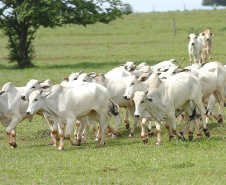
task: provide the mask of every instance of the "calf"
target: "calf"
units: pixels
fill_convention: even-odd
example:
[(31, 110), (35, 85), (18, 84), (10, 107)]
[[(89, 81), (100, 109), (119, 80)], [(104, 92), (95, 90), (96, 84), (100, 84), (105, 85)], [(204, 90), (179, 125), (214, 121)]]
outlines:
[(194, 57), (194, 62), (202, 64), (201, 63), (201, 57), (203, 45), (202, 40), (198, 38), (195, 34), (190, 34), (188, 37), (189, 40), (190, 38), (190, 41), (188, 45), (189, 56), (190, 58), (190, 62), (192, 65), (192, 57)]

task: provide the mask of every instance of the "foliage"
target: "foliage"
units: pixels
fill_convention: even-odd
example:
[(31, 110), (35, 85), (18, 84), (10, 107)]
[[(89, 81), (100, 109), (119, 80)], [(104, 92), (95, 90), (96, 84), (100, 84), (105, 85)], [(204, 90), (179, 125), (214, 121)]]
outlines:
[(220, 6), (226, 6), (226, 0), (203, 0), (202, 5), (207, 6), (215, 6), (213, 5)]
[(61, 26), (64, 24), (77, 24), (86, 26), (88, 24), (93, 24), (97, 22), (109, 23), (110, 21), (114, 20), (118, 17), (122, 17), (123, 13), (120, 8), (123, 4), (118, 0), (98, 0), (96, 3), (92, 0), (89, 1), (81, 0), (14, 0), (3, 0), (0, 9), (0, 29), (3, 29), (5, 34), (9, 37), (8, 47), (9, 51), (9, 58), (8, 56), (10, 62), (17, 62), (20, 68), (28, 67), (32, 65), (31, 61), (34, 57), (34, 50), (32, 44), (33, 39), (34, 41), (34, 35), (41, 26), (45, 27), (49, 27), (53, 28), (57, 26)]

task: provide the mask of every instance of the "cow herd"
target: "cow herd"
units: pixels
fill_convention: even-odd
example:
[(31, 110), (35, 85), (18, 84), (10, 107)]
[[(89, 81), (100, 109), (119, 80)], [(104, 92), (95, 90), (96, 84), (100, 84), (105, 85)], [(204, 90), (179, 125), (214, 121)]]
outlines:
[[(12, 82), (7, 82), (2, 88), (0, 92), (0, 119), (2, 123), (6, 127), (6, 133), (8, 137), (8, 142), (12, 148), (17, 147), (16, 140), (16, 126), (22, 121), (27, 118), (32, 121), (33, 115), (37, 114), (44, 117), (48, 122), (51, 132), (52, 139), (51, 144), (57, 147), (57, 139), (60, 138), (60, 143), (59, 150), (64, 149), (64, 138), (70, 141), (72, 145), (79, 145), (86, 142), (90, 125), (96, 134), (96, 141), (99, 141), (99, 145), (103, 147), (107, 130), (113, 136), (120, 136), (119, 127), (122, 121), (120, 113), (120, 108), (125, 109), (126, 114), (124, 122), (128, 130), (130, 126), (128, 119), (130, 115), (132, 122), (129, 137), (133, 137), (137, 123), (141, 128), (141, 138), (144, 143), (148, 142), (147, 136), (153, 136), (152, 127), (152, 121), (155, 121), (157, 132), (157, 144), (161, 144), (161, 122), (163, 122), (169, 133), (170, 140), (176, 135), (180, 140), (184, 140), (184, 135), (187, 130), (190, 141), (193, 137), (193, 126), (194, 124), (198, 139), (203, 137), (200, 131), (200, 119), (202, 122), (204, 134), (208, 137), (210, 136), (207, 125), (211, 113), (219, 122), (223, 122), (223, 111), (226, 94), (226, 66), (219, 62), (213, 62), (201, 64), (197, 63), (188, 66), (184, 66), (174, 59), (151, 66), (141, 62), (137, 67), (135, 62), (129, 62), (113, 69), (105, 74), (96, 74), (95, 72), (85, 73), (82, 71), (76, 73), (72, 73), (69, 77), (64, 78), (60, 84), (53, 85), (50, 79), (43, 82), (32, 79), (23, 87), (17, 87), (13, 86)], [(185, 122), (181, 132), (176, 129), (176, 118), (181, 115)], [(114, 128), (109, 124), (109, 115), (113, 115), (115, 119), (115, 126)], [(76, 128), (74, 134), (76, 141), (70, 137), (76, 122)], [(219, 105), (219, 115), (215, 105), (217, 102)], [(148, 121), (148, 131), (144, 130)]]

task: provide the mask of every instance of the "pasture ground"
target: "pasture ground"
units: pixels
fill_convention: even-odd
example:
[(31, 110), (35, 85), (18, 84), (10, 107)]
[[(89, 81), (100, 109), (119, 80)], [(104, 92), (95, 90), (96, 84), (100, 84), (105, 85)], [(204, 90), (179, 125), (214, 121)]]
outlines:
[[(12, 150), (8, 144), (4, 126), (0, 126), (0, 184), (143, 184), (225, 184), (226, 176), (226, 137), (226, 122), (218, 124), (213, 118), (208, 125), (211, 135), (209, 139), (203, 135), (203, 139), (199, 140), (195, 137), (190, 143), (186, 134), (186, 141), (182, 142), (175, 140), (169, 143), (167, 131), (162, 124), (162, 143), (159, 147), (155, 145), (156, 135), (145, 145), (141, 142), (140, 129), (137, 125), (134, 139), (128, 137), (130, 131), (125, 129), (122, 122), (120, 129), (123, 137), (111, 138), (106, 138), (106, 146), (99, 148), (94, 141), (94, 134), (90, 129), (87, 144), (79, 147), (71, 146), (69, 142), (65, 140), (65, 150), (60, 152), (55, 148), (49, 145), (50, 139), (50, 134), (46, 120), (39, 116), (35, 116), (31, 123), (25, 120), (17, 126), (17, 148)], [(189, 65), (188, 48), (188, 33), (198, 33), (209, 27), (214, 34), (213, 60), (226, 64), (226, 27), (225, 22), (226, 10), (219, 10), (215, 11), (193, 11), (138, 14), (132, 14), (106, 25), (102, 24), (90, 25), (85, 28), (81, 26), (70, 25), (54, 29), (38, 29), (34, 45), (36, 51), (35, 68), (25, 69), (17, 69), (15, 64), (8, 64), (6, 58), (8, 53), (5, 47), (7, 43), (7, 37), (1, 32), (0, 55), (0, 82), (2, 86), (10, 80), (16, 86), (23, 86), (31, 79), (44, 80), (50, 78), (54, 84), (60, 83), (61, 79), (83, 69), (87, 72), (105, 73), (109, 70), (127, 61), (146, 62), (150, 65), (174, 58), (185, 65)], [(173, 36), (173, 19), (176, 19), (176, 36)], [(224, 118), (226, 121), (226, 114), (224, 109)], [(114, 125), (113, 117), (110, 124)], [(182, 125), (178, 125), (179, 130)]]

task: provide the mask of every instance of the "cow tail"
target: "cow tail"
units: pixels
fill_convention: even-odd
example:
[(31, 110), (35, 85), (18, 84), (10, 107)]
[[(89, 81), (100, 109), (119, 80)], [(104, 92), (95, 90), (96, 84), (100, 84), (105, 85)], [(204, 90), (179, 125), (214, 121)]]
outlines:
[(171, 59), (170, 61), (171, 63), (175, 62), (181, 66), (183, 67), (187, 67), (177, 61), (176, 59)]
[(109, 113), (110, 111), (113, 115), (117, 116), (119, 113), (119, 107), (110, 97), (109, 99)]
[(196, 108), (195, 106), (193, 112), (191, 116), (189, 116), (190, 121), (194, 120), (196, 116)]

